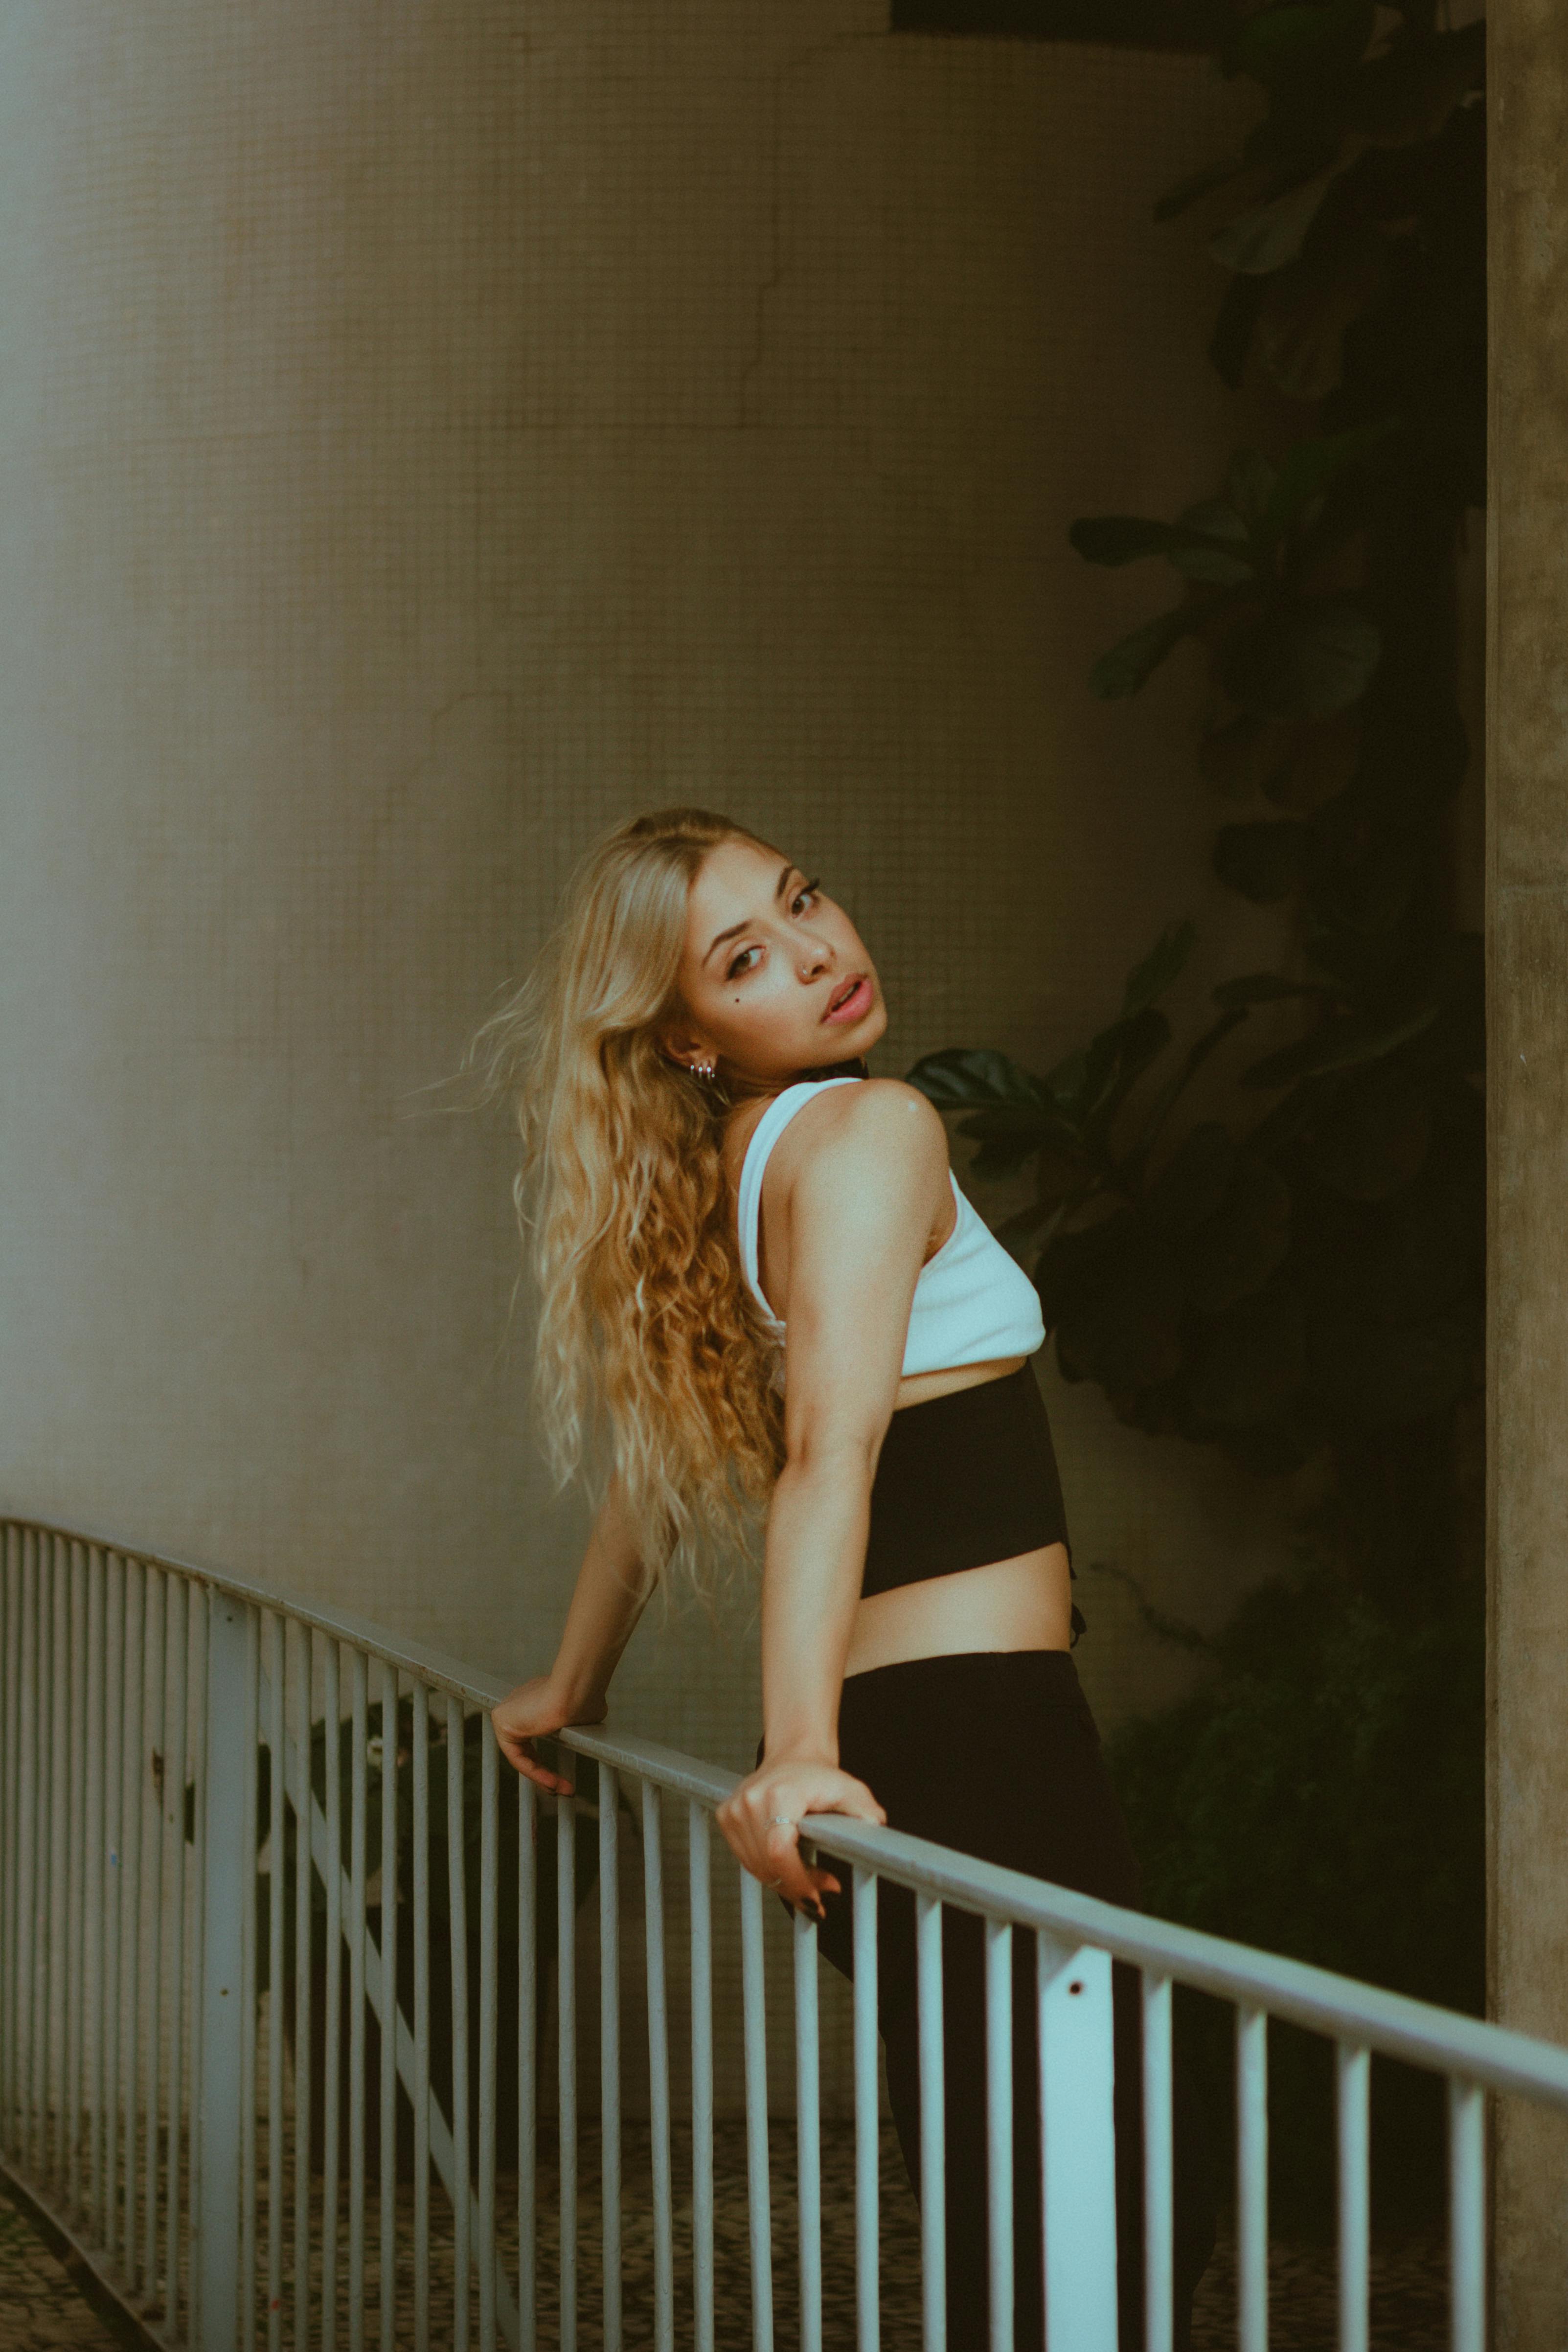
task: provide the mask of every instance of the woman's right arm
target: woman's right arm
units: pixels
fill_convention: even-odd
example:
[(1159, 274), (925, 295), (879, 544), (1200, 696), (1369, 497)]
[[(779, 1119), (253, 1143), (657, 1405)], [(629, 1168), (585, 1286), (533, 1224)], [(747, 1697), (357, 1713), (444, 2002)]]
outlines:
[(569, 1795), (573, 1783), (540, 1761), (531, 1744), (570, 1725), (598, 1723), (605, 1717), (610, 1680), (646, 1603), (649, 1589), (638, 1547), (626, 1517), (618, 1480), (613, 1478), (592, 1527), (554, 1663), (549, 1673), (521, 1684), (490, 1712), (500, 1750), (518, 1771), (547, 1790)]

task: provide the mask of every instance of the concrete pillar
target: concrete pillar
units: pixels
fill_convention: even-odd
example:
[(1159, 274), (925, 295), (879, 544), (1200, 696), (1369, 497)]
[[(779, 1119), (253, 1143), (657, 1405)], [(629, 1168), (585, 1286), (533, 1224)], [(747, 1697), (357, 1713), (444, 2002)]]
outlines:
[[(1491, 1678), (1491, 1948), (1493, 2011), (1507, 2023), (1568, 2042), (1568, 15), (1557, 0), (1496, 0), (1489, 13), (1491, 383), (1489, 704), (1489, 959), (1491, 1125), (1489, 1392)], [(1500, 2116), (1497, 2141), (1497, 2342), (1500, 2352), (1559, 2352), (1568, 2332), (1568, 2159), (1559, 2122), (1510, 2105)]]

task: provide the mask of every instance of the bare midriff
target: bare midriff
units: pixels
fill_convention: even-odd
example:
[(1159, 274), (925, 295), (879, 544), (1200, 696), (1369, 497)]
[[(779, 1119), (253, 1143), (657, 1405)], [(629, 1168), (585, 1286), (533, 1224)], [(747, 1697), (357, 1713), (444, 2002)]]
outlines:
[[(921, 1658), (960, 1653), (1068, 1649), (1071, 1639), (1071, 1607), (1068, 1557), (1065, 1544), (1058, 1541), (1021, 1555), (889, 1590), (861, 1600), (857, 1607), (845, 1668), (846, 1677), (878, 1667)], [(1014, 1372), (1027, 1360), (1015, 1358), (908, 1376), (900, 1381), (894, 1411)]]

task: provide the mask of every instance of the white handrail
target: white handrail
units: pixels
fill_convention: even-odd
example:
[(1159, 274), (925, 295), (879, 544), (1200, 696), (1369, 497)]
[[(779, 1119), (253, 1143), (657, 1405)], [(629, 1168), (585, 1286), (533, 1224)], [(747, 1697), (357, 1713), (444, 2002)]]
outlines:
[[(349, 1988), (348, 2329), (360, 2346), (366, 2264), (366, 2025), (382, 2030), (381, 2344), (392, 2343), (395, 2211), (388, 2145), (400, 2085), (415, 2113), (415, 2332), (425, 2339), (430, 2293), (428, 2166), (446, 2190), (454, 2225), (461, 2342), (473, 2266), (481, 2347), (533, 2341), (534, 1882), (529, 1797), (519, 1807), (519, 2285), (515, 2298), (495, 2242), (496, 1749), (483, 1733), (479, 2012), (469, 2021), (461, 1775), (466, 1711), (493, 1706), (507, 1684), (377, 1625), (223, 1571), (88, 1532), (0, 1513), (0, 1928), (12, 1981), (0, 1994), (0, 2167), (62, 2220), (127, 2305), (153, 2312), (162, 2341), (226, 2352), (255, 2341), (258, 2295), (269, 2346), (305, 2348), (310, 2295), (297, 2277), (292, 2328), (280, 2306), (285, 2106), (280, 2039), (285, 1807), (305, 1829), (295, 1861), (297, 2101), (310, 2113), (310, 1889), (321, 1880), (327, 1917), (325, 2307), (334, 2295), (340, 1984)], [(1484, 2345), (1484, 2091), (1568, 2110), (1568, 2048), (1124, 1908), (847, 1816), (811, 1816), (801, 1826), (813, 1847), (853, 1866), (857, 1969), (855, 2066), (859, 2340), (878, 2342), (874, 1944), (879, 1879), (917, 1895), (928, 2352), (944, 2342), (942, 1912), (948, 1906), (986, 1919), (986, 2067), (991, 2172), (1012, 2140), (1013, 1940), (1036, 1936), (1047, 2326), (1084, 2351), (1115, 2343), (1110, 1959), (1142, 1970), (1149, 2346), (1167, 2343), (1172, 2269), (1170, 1989), (1181, 1983), (1237, 2005), (1239, 2341), (1261, 2352), (1267, 2331), (1267, 2021), (1272, 2015), (1329, 2037), (1338, 2050), (1342, 2352), (1364, 2344), (1368, 2284), (1367, 2064), (1373, 2052), (1449, 2079), (1454, 2345), (1466, 2352)], [(664, 1794), (685, 1800), (693, 1947), (693, 2251), (699, 2335), (711, 2337), (713, 2187), (708, 1821), (738, 1777), (638, 1736), (581, 1727), (561, 1743), (642, 1790), (653, 2136), (656, 2334), (672, 2341), (672, 2224), (660, 1815)], [(367, 1930), (366, 1710), (375, 1687), (383, 1723), (406, 1685), (414, 1699), (414, 1989), (392, 2002), (384, 1971), (396, 1890), (384, 1885), (380, 1944)], [(761, 1889), (741, 1874), (754, 2346), (766, 2352), (773, 2331)], [(801, 2342), (815, 2343), (822, 2293), (816, 1932), (798, 1924), (795, 1942)], [(557, 1813), (563, 2327), (572, 2331), (576, 2197), (574, 1805)], [(453, 2040), (450, 2116), (429, 2090), (429, 1782), (431, 1703), (445, 1721)], [(266, 2163), (260, 2161), (255, 2007), (257, 1737), (271, 1761)], [(605, 1985), (604, 2248), (605, 2314), (618, 2329), (621, 2243), (617, 1990)], [(310, 1790), (310, 1651), (320, 1641), (330, 1726), (350, 1691), (353, 1777), (343, 1854), (335, 1731), (327, 1731), (327, 1807)], [(988, 2255), (994, 2352), (1011, 2343), (1014, 2190), (999, 2175), (991, 2187)], [(615, 1805), (599, 1819), (601, 1950), (616, 1950)], [(105, 1848), (68, 1859), (58, 1753), (66, 1725), (81, 1733), (68, 1787), (72, 1830)], [(468, 2033), (481, 2056), (477, 2194), (468, 2177)], [(168, 1761), (155, 1812), (138, 1791), (142, 1717)], [(135, 1975), (139, 1948), (183, 1952), (192, 1958), (165, 1989)], [(296, 2121), (295, 2255), (315, 2208)], [(143, 2060), (119, 2031), (153, 2000)], [(379, 1787), (395, 1802), (395, 1762), (384, 1743)], [(392, 1867), (395, 1834), (384, 1818), (378, 1866)], [(236, 1720), (250, 1741), (242, 1769), (231, 1759)], [(183, 1790), (198, 1807), (190, 1855)], [(256, 2228), (258, 2184), (267, 2186), (267, 2230)], [(122, 1857), (121, 1825), (143, 1840)]]

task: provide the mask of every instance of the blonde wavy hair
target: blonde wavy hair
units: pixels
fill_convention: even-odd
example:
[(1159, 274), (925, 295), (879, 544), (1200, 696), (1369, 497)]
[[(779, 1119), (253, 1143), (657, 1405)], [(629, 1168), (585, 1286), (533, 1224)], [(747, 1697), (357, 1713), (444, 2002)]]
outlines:
[(752, 1535), (782, 1463), (782, 1418), (772, 1348), (742, 1277), (721, 1145), (731, 1094), (671, 1060), (659, 1033), (681, 1010), (677, 986), (691, 882), (719, 843), (759, 838), (727, 817), (696, 807), (672, 807), (617, 824), (592, 845), (571, 878), (563, 919), (521, 988), (476, 1034), (466, 1058), (484, 1070), (486, 1094), (511, 1101), (523, 1146), (513, 1196), (540, 1305), (532, 1401), (558, 1490), (582, 1472), (599, 1493), (616, 1472), (651, 1584), (684, 1586), (711, 1606), (751, 1555)]

